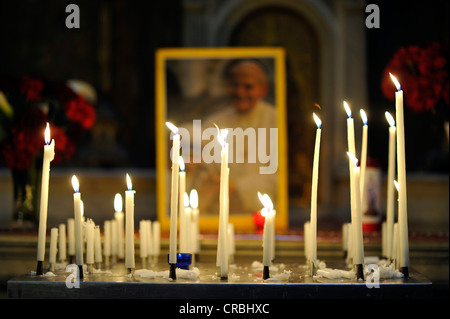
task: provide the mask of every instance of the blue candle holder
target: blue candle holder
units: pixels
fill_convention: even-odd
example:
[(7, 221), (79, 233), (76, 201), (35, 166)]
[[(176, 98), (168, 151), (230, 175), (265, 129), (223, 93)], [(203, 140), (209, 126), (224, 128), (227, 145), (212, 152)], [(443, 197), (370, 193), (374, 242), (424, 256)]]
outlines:
[[(174, 265), (178, 268), (182, 269), (189, 270), (189, 266), (191, 265), (192, 261), (192, 254), (188, 253), (177, 253), (177, 263)], [(169, 261), (169, 258), (170, 254), (168, 254), (168, 262), (170, 265)]]

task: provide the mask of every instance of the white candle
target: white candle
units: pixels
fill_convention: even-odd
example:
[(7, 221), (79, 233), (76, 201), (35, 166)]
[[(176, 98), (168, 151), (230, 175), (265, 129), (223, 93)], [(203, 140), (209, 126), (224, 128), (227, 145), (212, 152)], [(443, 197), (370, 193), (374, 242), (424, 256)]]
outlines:
[(396, 103), (396, 113), (397, 135), (397, 168), (398, 172), (399, 194), (398, 216), (399, 240), (399, 267), (409, 267), (410, 263), (409, 256), (408, 223), (407, 210), (407, 195), (406, 172), (405, 147), (404, 117), (403, 114), (403, 92), (397, 79), (391, 74), (390, 75), (398, 91), (395, 93)]
[(46, 236), (47, 218), (48, 203), (49, 183), (50, 162), (54, 159), (55, 153), (54, 149), (55, 145), (54, 140), (52, 140), (50, 145), (50, 130), (48, 122), (45, 131), (45, 141), (42, 172), (41, 191), (40, 213), (39, 220), (38, 238), (37, 257), (37, 261), (44, 261), (45, 257)]
[(115, 219), (117, 222), (117, 234), (113, 235), (117, 237), (117, 256), (121, 259), (123, 259), (125, 255), (124, 254), (125, 245), (124, 244), (124, 221), (123, 204), (122, 197), (120, 193), (115, 194), (114, 203), (114, 207), (115, 211), (114, 215)]
[(132, 188), (131, 180), (128, 174), (126, 176), (128, 189), (125, 193), (126, 201), (126, 240), (125, 263), (125, 267), (129, 269), (134, 269), (135, 267), (134, 230), (134, 196), (135, 192)]
[(86, 241), (86, 262), (89, 266), (90, 265), (94, 264), (94, 236), (94, 229), (95, 225), (93, 221), (93, 220), (88, 218), (86, 222), (85, 221)]
[(170, 122), (166, 122), (167, 127), (171, 130), (173, 134), (172, 157), (171, 193), (170, 220), (170, 230), (169, 253), (169, 264), (176, 264), (177, 260), (177, 235), (178, 201), (178, 197), (179, 189), (178, 191), (179, 163), (179, 155), (180, 137), (178, 128), (171, 123)]
[(386, 221), (386, 258), (393, 258), (392, 252), (393, 246), (393, 234), (395, 198), (395, 192), (394, 185), (396, 162), (395, 164), (396, 155), (395, 157), (396, 149), (396, 131), (395, 122), (392, 116), (388, 111), (385, 114), (387, 120), (389, 124), (389, 141), (388, 162), (387, 185), (387, 198)]
[(104, 223), (104, 243), (103, 252), (105, 257), (107, 257), (111, 256), (111, 221), (107, 220)]
[(317, 259), (317, 197), (318, 185), (319, 163), (320, 146), (321, 138), (321, 120), (313, 112), (313, 116), (317, 126), (315, 145), (313, 163), (312, 181), (311, 200), (311, 210), (310, 214), (311, 230), (310, 228), (311, 234), (311, 261), (315, 263)]
[(66, 225), (63, 223), (59, 225), (58, 248), (59, 255), (59, 259), (62, 263), (66, 258)]
[(352, 153), (347, 153), (353, 164), (353, 181), (351, 185), (351, 199), (353, 204), (351, 209), (352, 223), (353, 237), (352, 235), (353, 247), (353, 264), (364, 264), (364, 251), (363, 242), (362, 221), (361, 204), (360, 193), (360, 167), (357, 166), (358, 162)]
[(160, 252), (160, 223), (157, 221), (153, 221), (152, 226), (153, 226), (152, 229), (153, 241), (152, 239), (153, 244), (154, 254), (155, 256), (159, 256)]
[(82, 211), (81, 202), (81, 195), (79, 191), (79, 184), (77, 179), (74, 174), (72, 178), (72, 183), (75, 193), (73, 194), (74, 200), (74, 209), (75, 231), (75, 241), (76, 259), (76, 263), (79, 267), (83, 265), (83, 235), (81, 211)]
[(234, 225), (231, 223), (229, 223), (228, 226), (228, 252), (229, 256), (231, 256), (235, 254), (235, 240)]
[(310, 243), (311, 240), (309, 239), (311, 238), (310, 233), (310, 221), (306, 221), (304, 224), (303, 229), (304, 227), (304, 253), (306, 260), (311, 260), (310, 251), (311, 246)]
[(101, 238), (100, 227), (99, 225), (95, 225), (94, 232), (94, 259), (95, 263), (99, 264), (103, 261), (102, 257)]
[(58, 228), (54, 227), (52, 228), (51, 229), (50, 246), (49, 259), (49, 263), (51, 264), (55, 264), (56, 262), (57, 247), (58, 235)]
[(74, 218), (69, 218), (67, 222), (68, 236), (68, 255), (71, 256), (75, 256), (75, 222)]
[(275, 211), (273, 208), (273, 204), (270, 198), (267, 194), (262, 195), (258, 191), (258, 196), (260, 200), (264, 207), (261, 211), (261, 213), (265, 218), (263, 238), (263, 266), (270, 266), (272, 259), (274, 240), (274, 229), (273, 225), (274, 221)]
[(362, 109), (361, 108), (360, 112), (363, 124), (362, 137), (361, 158), (361, 163), (360, 167), (361, 171), (360, 186), (361, 201), (362, 203), (366, 200), (364, 199), (365, 193), (365, 189), (364, 191), (365, 183), (365, 179), (366, 165), (367, 159), (368, 137), (368, 123), (367, 116), (364, 110)]
[(140, 252), (140, 257), (143, 258), (147, 258), (148, 256), (148, 239), (147, 224), (145, 220), (141, 220), (139, 223), (139, 232)]
[[(183, 198), (183, 202), (184, 204), (182, 208), (182, 210), (184, 214), (184, 225), (183, 225), (185, 229), (184, 232), (184, 241), (185, 239), (184, 248), (184, 252), (189, 253), (193, 253), (192, 229), (192, 210), (190, 206), (190, 204), (189, 195), (185, 192), (181, 198)], [(180, 246), (181, 244), (181, 237), (180, 239)], [(180, 230), (180, 234), (181, 236), (181, 232)]]
[(193, 223), (191, 231), (193, 239), (193, 245), (194, 253), (199, 253), (200, 249), (199, 236), (199, 220), (198, 197), (198, 193), (196, 189), (192, 189), (190, 193), (189, 200), (190, 198), (190, 205), (192, 209), (192, 223)]
[(154, 248), (152, 231), (152, 224), (151, 220), (147, 220), (145, 224), (146, 229), (147, 228), (146, 232), (147, 236), (147, 253), (149, 257), (155, 255), (154, 252)]
[(228, 208), (227, 201), (228, 174), (228, 144), (226, 140), (228, 132), (226, 129), (220, 130), (217, 127), (218, 133), (218, 140), (222, 147), (221, 154), (220, 186), (219, 207), (219, 220), (218, 241), (216, 265), (219, 267), (220, 277), (228, 277), (228, 263), (227, 240), (227, 229), (228, 225), (227, 206)]
[(186, 175), (184, 161), (182, 155), (179, 158), (179, 170), (180, 168), (179, 177), (179, 191), (178, 195), (179, 201), (179, 217), (180, 221), (179, 242), (179, 246), (180, 252), (184, 253), (188, 252), (188, 241), (187, 232), (188, 222), (185, 208), (186, 204), (184, 199), (186, 188)]
[(119, 234), (118, 228), (118, 224), (116, 219), (112, 219), (114, 220), (111, 220), (111, 256), (113, 256), (113, 258), (117, 258), (118, 250), (118, 232)]

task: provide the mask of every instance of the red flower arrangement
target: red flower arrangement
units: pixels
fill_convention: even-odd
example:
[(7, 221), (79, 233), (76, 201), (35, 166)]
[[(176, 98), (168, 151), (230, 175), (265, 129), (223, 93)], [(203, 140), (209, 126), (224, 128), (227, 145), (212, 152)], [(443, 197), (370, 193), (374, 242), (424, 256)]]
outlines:
[(442, 101), (449, 105), (448, 55), (448, 49), (437, 43), (433, 43), (425, 47), (414, 46), (402, 47), (396, 52), (388, 63), (384, 71), (381, 87), (383, 93), (385, 97), (392, 101), (394, 100), (396, 89), (389, 75), (390, 72), (398, 79), (405, 94), (405, 105), (409, 107), (414, 112), (418, 113), (433, 109), (436, 105)]
[(28, 169), (36, 157), (41, 154), (44, 144), (44, 133), (46, 122), (50, 123), (51, 138), (55, 140), (55, 157), (52, 163), (54, 165), (71, 159), (75, 153), (76, 143), (80, 138), (80, 133), (90, 129), (94, 125), (96, 118), (96, 112), (93, 106), (81, 96), (77, 94), (65, 83), (47, 83), (42, 80), (28, 76), (23, 76), (20, 80), (7, 78), (0, 78), (0, 149), (6, 165), (11, 169), (24, 170)]

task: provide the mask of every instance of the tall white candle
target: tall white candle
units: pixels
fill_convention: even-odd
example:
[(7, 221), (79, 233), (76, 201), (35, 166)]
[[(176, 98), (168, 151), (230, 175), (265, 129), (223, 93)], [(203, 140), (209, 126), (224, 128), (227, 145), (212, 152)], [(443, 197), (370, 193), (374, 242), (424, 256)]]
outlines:
[(273, 225), (274, 221), (275, 211), (273, 208), (273, 204), (270, 198), (267, 194), (262, 195), (258, 191), (258, 196), (260, 200), (264, 207), (261, 211), (261, 213), (265, 218), (263, 238), (263, 266), (270, 266), (271, 263), (274, 240), (274, 229)]
[(310, 222), (309, 220), (305, 222), (303, 226), (304, 232), (304, 251), (305, 259), (307, 260), (311, 260), (310, 252), (311, 248), (310, 239), (311, 239), (310, 232)]
[(86, 239), (86, 262), (89, 266), (90, 265), (94, 264), (94, 246), (95, 248), (94, 242), (95, 238), (93, 237), (95, 236), (94, 229), (95, 225), (92, 219), (88, 218), (86, 222), (85, 221)]
[[(193, 253), (193, 249), (192, 232), (193, 228), (192, 227), (192, 208), (190, 207), (190, 203), (189, 196), (186, 191), (181, 198), (183, 198), (183, 212), (185, 217), (184, 224), (185, 231), (184, 232), (185, 243), (184, 246), (184, 252), (189, 253)], [(181, 244), (181, 238), (180, 240), (180, 246)], [(180, 234), (181, 236), (181, 231)]]
[(395, 122), (392, 116), (388, 111), (385, 114), (387, 120), (389, 124), (389, 144), (388, 159), (387, 188), (387, 198), (386, 221), (386, 257), (392, 259), (393, 257), (392, 251), (393, 247), (393, 231), (395, 208), (395, 192), (394, 185), (396, 162), (395, 164), (396, 155), (395, 157), (396, 149), (396, 131)]
[(348, 153), (348, 155), (354, 165), (353, 170), (353, 181), (351, 187), (351, 199), (353, 203), (351, 212), (352, 220), (352, 224), (353, 234), (352, 238), (353, 244), (353, 264), (364, 264), (364, 250), (363, 243), (362, 220), (361, 206), (360, 191), (360, 167), (357, 166), (358, 162), (353, 154)]
[(390, 75), (397, 89), (395, 94), (396, 104), (397, 143), (397, 168), (398, 172), (399, 194), (398, 216), (399, 240), (399, 267), (409, 267), (410, 264), (409, 253), (408, 224), (407, 209), (407, 195), (406, 172), (405, 147), (405, 140), (403, 108), (403, 92), (397, 79), (391, 74)]
[(125, 210), (126, 218), (126, 240), (125, 263), (125, 267), (129, 269), (135, 269), (135, 258), (134, 235), (134, 196), (135, 192), (132, 188), (131, 180), (128, 174), (126, 176), (128, 190), (125, 191), (126, 203), (126, 212)]
[(361, 172), (360, 183), (360, 187), (361, 201), (364, 202), (365, 190), (364, 191), (365, 184), (365, 180), (366, 164), (367, 160), (368, 138), (368, 121), (367, 116), (364, 110), (362, 108), (360, 111), (361, 118), (363, 123), (362, 136), (361, 158), (361, 163), (360, 168)]
[(67, 256), (67, 252), (66, 245), (67, 247), (66, 240), (66, 225), (63, 223), (62, 222), (59, 226), (58, 247), (59, 256), (59, 260), (62, 262), (66, 260)]
[(166, 122), (167, 127), (171, 130), (173, 134), (172, 159), (171, 192), (170, 219), (170, 229), (169, 252), (169, 264), (176, 264), (177, 260), (177, 230), (178, 208), (178, 197), (179, 191), (178, 187), (179, 167), (179, 157), (180, 137), (178, 128), (171, 123), (170, 122)]
[(49, 124), (48, 122), (45, 131), (45, 141), (42, 172), (41, 191), (40, 213), (39, 218), (38, 240), (37, 251), (37, 261), (44, 261), (45, 257), (46, 236), (47, 218), (48, 203), (49, 183), (50, 162), (54, 159), (55, 153), (54, 149), (55, 145), (54, 140), (50, 141), (50, 131)]
[(114, 220), (111, 220), (111, 256), (113, 256), (115, 262), (115, 258), (117, 258), (118, 252), (118, 233), (119, 235), (118, 227), (118, 223), (116, 219), (112, 219)]
[(58, 228), (54, 227), (52, 228), (51, 229), (50, 246), (49, 259), (49, 263), (51, 264), (55, 264), (56, 262), (57, 247), (58, 235)]
[(67, 222), (67, 227), (68, 231), (67, 236), (68, 234), (68, 255), (71, 256), (75, 256), (75, 222), (74, 218), (69, 218)]
[(179, 158), (179, 170), (180, 168), (179, 177), (179, 191), (178, 195), (179, 201), (179, 218), (180, 222), (179, 239), (179, 246), (180, 252), (184, 253), (188, 252), (188, 239), (187, 235), (188, 229), (188, 221), (186, 217), (185, 203), (184, 199), (186, 188), (186, 175), (184, 161), (182, 155)]
[(123, 259), (125, 255), (124, 252), (125, 247), (124, 240), (124, 223), (123, 202), (122, 197), (120, 193), (115, 194), (114, 203), (114, 207), (115, 211), (114, 215), (115, 219), (117, 222), (117, 234), (114, 235), (117, 237), (117, 254), (118, 258)]
[(194, 253), (199, 253), (200, 249), (199, 236), (199, 214), (198, 203), (199, 199), (198, 197), (198, 193), (196, 189), (192, 189), (190, 193), (189, 200), (190, 198), (190, 205), (192, 209), (192, 231), (191, 231), (193, 239), (193, 245)]
[(103, 259), (102, 256), (101, 237), (100, 227), (99, 225), (95, 225), (94, 232), (94, 259), (95, 263), (99, 264), (102, 263)]
[(227, 201), (228, 172), (228, 144), (226, 141), (228, 130), (224, 129), (220, 131), (218, 127), (218, 140), (222, 147), (221, 154), (220, 186), (219, 207), (219, 219), (218, 242), (216, 265), (219, 267), (220, 277), (228, 277), (228, 263), (227, 240), (227, 229), (228, 225), (227, 206), (228, 208)]
[(315, 263), (317, 259), (317, 198), (318, 184), (319, 162), (320, 149), (321, 135), (321, 120), (313, 112), (313, 116), (317, 126), (315, 145), (313, 163), (312, 179), (311, 202), (311, 210), (310, 215), (311, 229), (311, 261)]
[(82, 222), (81, 209), (82, 211), (81, 204), (81, 195), (79, 191), (79, 184), (77, 179), (74, 174), (72, 178), (72, 183), (75, 193), (73, 194), (74, 200), (74, 209), (75, 231), (75, 237), (76, 259), (76, 263), (79, 267), (83, 265), (83, 237)]

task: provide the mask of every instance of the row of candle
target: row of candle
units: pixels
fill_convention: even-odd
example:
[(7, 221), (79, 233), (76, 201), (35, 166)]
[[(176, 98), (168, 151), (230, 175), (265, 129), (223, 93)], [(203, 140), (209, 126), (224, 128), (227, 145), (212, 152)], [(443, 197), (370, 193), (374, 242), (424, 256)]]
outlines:
[[(389, 143), (387, 189), (387, 219), (383, 234), (386, 257), (398, 260), (398, 264), (404, 275), (408, 276), (409, 257), (406, 192), (406, 175), (403, 108), (403, 94), (398, 81), (391, 73), (390, 75), (397, 89), (395, 94), (396, 102), (396, 108), (397, 128), (394, 120), (390, 114), (386, 111), (386, 118), (389, 124)], [(361, 116), (363, 123), (361, 154), (361, 162), (360, 167), (356, 158), (354, 124), (349, 104), (344, 100), (344, 107), (348, 116), (347, 123), (347, 133), (350, 183), (351, 206), (351, 223), (346, 225), (343, 229), (343, 241), (348, 247), (353, 264), (361, 268), (364, 261), (364, 254), (361, 205), (365, 191), (365, 174), (367, 154), (368, 127), (366, 113), (361, 109)], [(311, 210), (310, 221), (304, 224), (305, 234), (305, 255), (307, 260), (311, 261), (313, 265), (317, 260), (317, 191), (321, 128), (321, 120), (313, 113), (317, 126), (313, 165), (311, 200)], [(397, 155), (398, 185), (399, 198), (398, 203), (398, 242), (394, 240), (394, 196), (393, 192), (395, 173), (395, 155)], [(393, 246), (398, 246), (395, 255)], [(347, 244), (348, 239), (351, 244)]]

